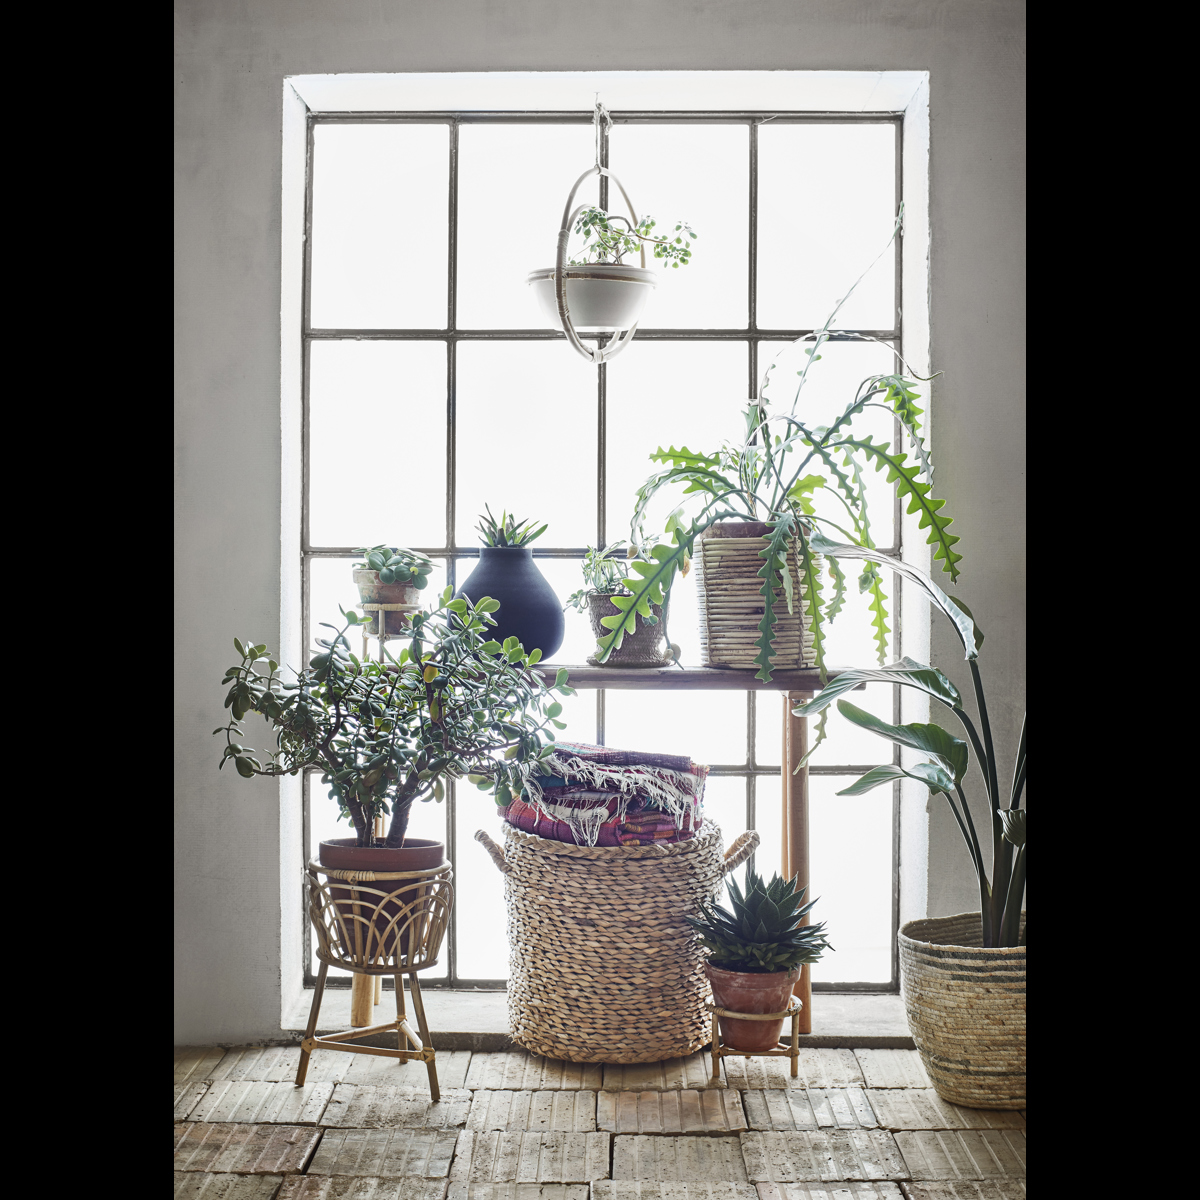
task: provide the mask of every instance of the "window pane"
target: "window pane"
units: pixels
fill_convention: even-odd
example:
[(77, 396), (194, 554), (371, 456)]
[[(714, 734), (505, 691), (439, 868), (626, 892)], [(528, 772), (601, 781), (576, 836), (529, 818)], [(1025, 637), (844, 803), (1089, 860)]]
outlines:
[[(748, 320), (748, 255), (749, 129), (742, 125), (616, 125), (610, 133), (610, 167), (618, 176), (640, 216), (652, 215), (657, 223), (654, 234), (674, 236), (674, 227), (682, 218), (697, 232), (692, 261), (686, 267), (665, 267), (647, 251), (647, 261), (661, 276), (641, 323), (647, 328), (745, 328)], [(609, 211), (625, 213), (618, 189), (610, 188)]]
[(755, 855), (755, 871), (769, 881), (774, 874), (782, 873), (782, 831), (781, 776), (756, 776), (755, 828), (760, 836), (760, 843)]
[[(873, 342), (825, 342), (803, 382), (794, 414), (810, 428), (831, 425), (854, 400), (860, 384), (870, 376), (893, 373), (900, 367), (891, 347)], [(759, 361), (766, 375), (769, 364), (768, 384), (763, 393), (776, 414), (791, 414), (806, 357), (802, 344), (788, 343), (779, 349), (767, 343), (761, 344)], [(864, 478), (871, 535), (876, 545), (884, 547), (894, 545), (894, 488), (887, 480), (887, 472), (868, 469)], [(869, 407), (855, 417), (852, 428), (856, 436), (869, 436), (874, 443), (893, 444), (895, 418), (887, 411)], [(847, 520), (846, 510), (835, 496), (820, 488), (812, 495), (817, 514), (842, 524)], [(912, 461), (911, 447), (903, 447)]]
[(449, 131), (446, 125), (360, 125), (318, 124), (314, 131), (313, 172), (311, 322), (317, 328), (445, 328), (447, 312)]
[(538, 546), (582, 547), (596, 540), (596, 374), (565, 345), (548, 342), (487, 342), (460, 343), (457, 363), (457, 542), (462, 545), (479, 544), (475, 526), (487, 503), (497, 518), (502, 510), (549, 525)]
[(606, 745), (623, 749), (690, 756), (697, 763), (731, 765), (744, 763), (746, 759), (746, 694), (739, 691), (674, 691), (662, 693), (608, 689), (606, 693)]
[[(835, 766), (843, 764), (874, 765), (892, 762), (891, 743), (847, 721), (834, 706), (829, 707), (825, 739), (812, 756), (810, 763), (817, 766)], [(782, 735), (782, 704), (772, 693), (759, 694), (756, 727), (756, 760), (760, 766), (780, 764)], [(849, 702), (889, 723), (893, 721), (893, 686), (886, 684), (869, 684), (861, 691), (853, 691), (845, 697)], [(810, 739), (815, 737), (816, 717), (809, 720)], [(872, 666), (875, 660), (871, 657), (858, 661)]]
[[(895, 135), (893, 125), (822, 125), (767, 123), (759, 128), (758, 326), (769, 329), (820, 328), (836, 305), (889, 242), (897, 206), (895, 194)], [(872, 268), (835, 318), (835, 327), (847, 329), (892, 329), (896, 320), (894, 293), (894, 254), (889, 250)]]
[[(594, 162), (594, 139), (591, 125), (465, 125), (460, 128), (459, 161), (457, 324), (461, 328), (546, 328), (545, 320), (525, 279), (530, 271), (554, 266), (558, 233), (571, 184)], [(596, 204), (598, 193), (595, 177), (581, 186), (575, 204)], [(559, 346), (558, 353), (575, 357), (574, 352)]]
[(446, 345), (441, 342), (320, 341), (312, 344), (310, 366), (310, 538), (313, 546), (356, 546), (367, 545), (440, 546), (445, 544), (446, 437)]
[(828, 936), (834, 947), (812, 968), (813, 981), (885, 982), (891, 979), (892, 901), (892, 790), (887, 786), (861, 797), (839, 797), (834, 794), (848, 783), (847, 778), (810, 776), (810, 898), (819, 898), (811, 919), (827, 922)]
[[(638, 487), (661, 465), (650, 462), (649, 455), (658, 448), (689, 446), (690, 450), (716, 451), (725, 439), (737, 440), (741, 436), (748, 391), (748, 349), (744, 343), (704, 342), (653, 342), (636, 340), (607, 368), (607, 540), (627, 539)], [(682, 488), (666, 489), (649, 507), (645, 528), (647, 533), (662, 533), (667, 515), (680, 503)]]

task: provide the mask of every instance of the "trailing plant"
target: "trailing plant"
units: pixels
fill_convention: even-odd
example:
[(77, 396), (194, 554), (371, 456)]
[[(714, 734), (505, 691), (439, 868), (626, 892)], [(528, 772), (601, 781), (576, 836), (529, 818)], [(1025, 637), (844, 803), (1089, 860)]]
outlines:
[(427, 556), (408, 549), (381, 545), (372, 547), (355, 549), (355, 554), (363, 556), (364, 561), (354, 563), (353, 568), (378, 572), (381, 584), (411, 584), (419, 590), (425, 587), (434, 564)]
[[(928, 576), (911, 565), (883, 556), (879, 562), (921, 588), (937, 610), (950, 621), (963, 647), (970, 670), (979, 728), (965, 710), (962, 696), (952, 682), (937, 669), (907, 658), (877, 668), (846, 670), (809, 701), (792, 710), (798, 717), (822, 714), (834, 701), (845, 719), (900, 746), (929, 755), (928, 761), (907, 767), (888, 764), (874, 768), (838, 795), (857, 796), (901, 778), (911, 778), (947, 800), (966, 844), (977, 878), (981, 910), (982, 946), (1017, 946), (1020, 935), (1020, 915), (1026, 883), (1026, 812), (1019, 807), (1027, 773), (1027, 717), (1023, 722), (1012, 776), (1002, 785), (978, 658), (984, 637), (963, 601), (948, 597)], [(860, 684), (871, 682), (896, 684), (920, 691), (953, 713), (966, 735), (966, 740), (956, 737), (937, 723), (892, 725), (840, 698)], [(990, 816), (991, 828), (991, 879), (964, 789), (973, 751)], [(819, 552), (850, 558), (863, 558), (866, 553), (860, 546), (829, 544), (816, 537), (813, 544)]]
[[(650, 502), (661, 493), (675, 491), (681, 503), (669, 515), (665, 531), (671, 542), (653, 548), (650, 562), (634, 562), (625, 583), (629, 596), (613, 598), (622, 613), (602, 619), (611, 632), (599, 641), (596, 656), (602, 662), (635, 627), (635, 613), (645, 617), (651, 603), (660, 603), (693, 552), (696, 540), (721, 520), (764, 522), (767, 528), (761, 568), (763, 606), (755, 659), (758, 679), (770, 681), (773, 634), (781, 601), (790, 613), (801, 603), (813, 636), (816, 664), (825, 679), (825, 632), (844, 605), (847, 583), (837, 559), (827, 549), (825, 562), (818, 558), (817, 539), (834, 537), (867, 551), (858, 580), (859, 590), (869, 594), (880, 663), (885, 659), (889, 633), (887, 601), (868, 509), (866, 481), (871, 471), (882, 472), (926, 532), (935, 557), (954, 581), (961, 557), (943, 501), (933, 495), (933, 464), (924, 436), (915, 375), (897, 355), (901, 371), (867, 377), (834, 421), (828, 426), (815, 425), (803, 410), (804, 389), (822, 346), (831, 341), (876, 341), (866, 335), (839, 333), (830, 328), (838, 312), (861, 281), (860, 277), (817, 332), (801, 338), (805, 361), (789, 403), (775, 407), (766, 396), (777, 361), (767, 368), (758, 395), (744, 410), (742, 436), (710, 452), (660, 446), (649, 458), (662, 466), (638, 490), (631, 525), (633, 540), (639, 540)], [(884, 410), (900, 424), (913, 455), (860, 430), (861, 416), (869, 410)], [(791, 549), (801, 577), (802, 597), (796, 597), (786, 558)], [(838, 519), (817, 511), (813, 496), (821, 489)]]
[[(226, 670), (228, 724), (213, 732), (227, 736), (220, 765), (231, 761), (241, 777), (293, 775), (308, 768), (319, 768), (342, 817), (352, 821), (359, 846), (372, 846), (374, 819), (391, 815), (384, 846), (402, 847), (413, 802), (443, 799), (446, 781), (465, 777), (504, 804), (523, 789), (520, 765), (549, 756), (562, 707), (552, 694), (573, 695), (563, 668), (549, 687), (531, 669), (541, 656), (537, 649), (528, 654), (512, 636), (501, 643), (487, 636), (499, 603), (487, 597), (474, 604), (446, 589), (433, 609), (413, 614), (411, 639), (395, 658), (384, 644), (381, 662), (363, 662), (350, 649), (345, 631), (368, 620), (343, 611), (344, 624), (317, 642), (318, 651), (290, 683), (281, 677), (278, 662), (265, 646), (233, 641), (242, 661)], [(262, 755), (244, 744), (243, 720), (252, 712), (263, 716), (275, 738), (277, 748)]]
[(536, 539), (549, 527), (547, 523), (534, 530), (532, 520), (519, 522), (504, 510), (498, 522), (490, 512), (490, 507), (485, 504), (486, 516), (481, 515), (478, 528), (484, 545), (494, 547), (522, 547)]
[[(581, 612), (586, 611), (588, 598), (595, 595), (629, 594), (626, 584), (627, 561), (635, 559), (648, 562), (650, 552), (657, 539), (651, 538), (637, 546), (621, 539), (601, 549), (589, 546), (581, 565), (585, 586), (572, 594), (568, 599), (565, 607), (571, 607)], [(656, 623), (656, 618), (649, 623)]]
[(709, 963), (724, 970), (754, 973), (772, 973), (788, 971), (803, 963), (815, 963), (829, 946), (825, 933), (825, 924), (801, 925), (802, 918), (814, 907), (815, 901), (803, 904), (806, 888), (796, 888), (797, 879), (784, 880), (776, 873), (768, 885), (751, 870), (747, 876), (744, 896), (735, 879), (727, 881), (731, 907), (700, 905), (702, 918), (684, 917), (709, 953)]
[(569, 265), (576, 266), (592, 264), (619, 264), (624, 255), (638, 252), (642, 246), (651, 247), (655, 258), (664, 260), (664, 266), (678, 267), (688, 265), (692, 254), (691, 242), (699, 236), (683, 220), (675, 225), (673, 233), (665, 237), (652, 235), (658, 223), (648, 214), (635, 224), (627, 218), (593, 207), (586, 207), (579, 212), (574, 229), (574, 233), (585, 237), (585, 245), (569, 260)]

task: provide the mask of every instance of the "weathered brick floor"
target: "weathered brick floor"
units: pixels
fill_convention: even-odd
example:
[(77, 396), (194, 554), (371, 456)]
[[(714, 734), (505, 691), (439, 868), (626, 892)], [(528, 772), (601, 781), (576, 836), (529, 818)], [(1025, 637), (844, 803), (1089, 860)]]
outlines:
[(915, 1050), (804, 1049), (797, 1081), (788, 1076), (786, 1060), (726, 1059), (722, 1086), (709, 1087), (707, 1055), (647, 1066), (576, 1066), (517, 1053), (438, 1052), (441, 1103), (430, 1104), (422, 1064), (319, 1051), (313, 1055), (304, 1088), (293, 1087), (299, 1051), (293, 1048), (177, 1049), (174, 1081), (175, 1197), (201, 1200), (1019, 1200), (1025, 1190), (1025, 1113), (970, 1110), (947, 1104), (931, 1089)]

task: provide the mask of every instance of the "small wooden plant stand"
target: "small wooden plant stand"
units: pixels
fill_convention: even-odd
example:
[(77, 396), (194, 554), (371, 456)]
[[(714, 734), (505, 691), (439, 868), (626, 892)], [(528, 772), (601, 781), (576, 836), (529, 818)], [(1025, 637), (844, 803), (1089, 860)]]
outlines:
[[(737, 1056), (748, 1058), (764, 1056), (790, 1058), (790, 1073), (792, 1078), (798, 1078), (799, 1038), (800, 1017), (804, 1006), (799, 996), (791, 995), (787, 1009), (781, 1012), (766, 1014), (753, 1014), (738, 1012), (718, 1007), (710, 997), (704, 1005), (712, 1014), (711, 1036), (712, 1040), (712, 1081), (714, 1085), (720, 1083), (720, 1059), (727, 1056)], [(726, 1047), (720, 1040), (719, 1021), (720, 1016), (752, 1021), (768, 1021), (791, 1017), (791, 1034), (789, 1042), (780, 1041), (775, 1049), (753, 1052), (747, 1052)]]
[[(417, 973), (436, 965), (453, 902), (452, 867), (447, 861), (434, 868), (407, 872), (375, 872), (331, 869), (310, 861), (306, 873), (310, 917), (317, 939), (316, 953), (320, 967), (308, 1023), (302, 1043), (296, 1085), (304, 1083), (310, 1055), (317, 1048), (425, 1062), (432, 1102), (440, 1100), (435, 1059)], [(327, 973), (331, 965), (380, 982), (385, 974), (394, 976), (397, 1015), (394, 1021), (318, 1037), (316, 1031)], [(395, 1032), (397, 1049), (351, 1044), (365, 1036)], [(414, 1031), (407, 1017), (402, 977), (407, 976), (418, 1029)]]

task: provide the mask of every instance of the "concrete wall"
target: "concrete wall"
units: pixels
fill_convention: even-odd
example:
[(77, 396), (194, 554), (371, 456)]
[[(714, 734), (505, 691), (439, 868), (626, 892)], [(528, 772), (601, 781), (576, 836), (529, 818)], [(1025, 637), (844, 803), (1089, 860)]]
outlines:
[[(989, 634), (984, 656), (997, 737), (1011, 755), (1024, 705), (1024, 427), (1023, 370), (1024, 5), (1009, 0), (612, 0), (602, 9), (606, 27), (628, 29), (625, 46), (604, 46), (593, 33), (597, 7), (561, 0), (176, 0), (176, 539), (176, 1043), (239, 1041), (278, 1034), (280, 1000), (279, 821), (275, 787), (215, 772), (220, 679), (234, 633), (277, 644), (279, 625), (279, 346), (281, 81), (299, 73), (552, 69), (921, 69), (931, 71), (932, 359), (942, 372), (932, 409), (940, 477), (968, 561), (960, 590)], [(964, 852), (949, 816), (935, 806), (929, 820), (928, 911), (953, 912), (977, 906)], [(935, 626), (935, 661), (965, 683), (956, 647)]]

